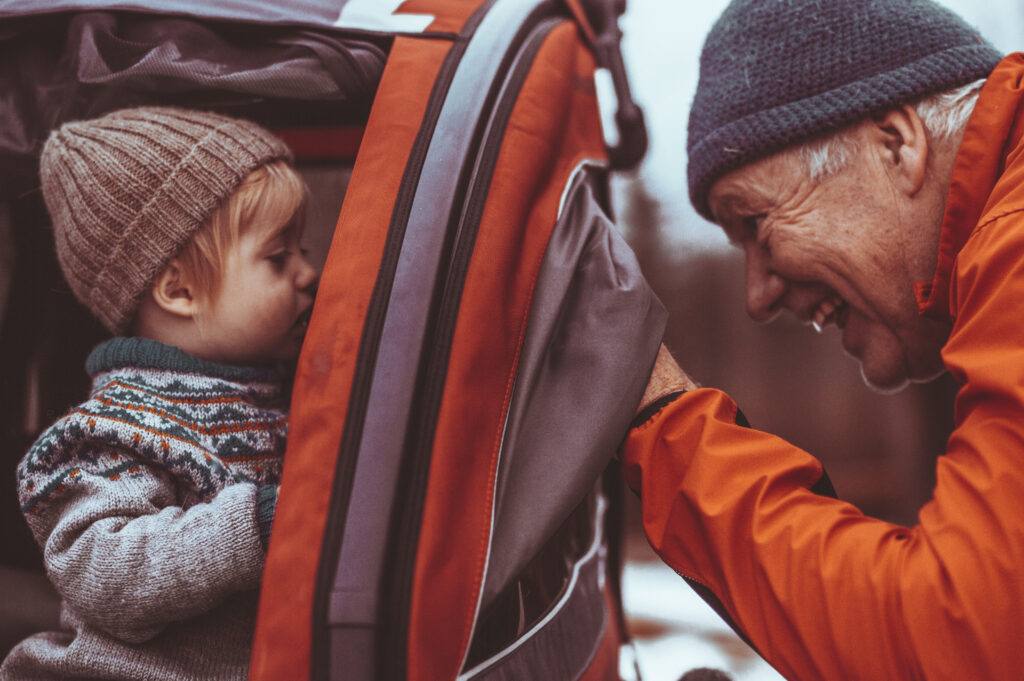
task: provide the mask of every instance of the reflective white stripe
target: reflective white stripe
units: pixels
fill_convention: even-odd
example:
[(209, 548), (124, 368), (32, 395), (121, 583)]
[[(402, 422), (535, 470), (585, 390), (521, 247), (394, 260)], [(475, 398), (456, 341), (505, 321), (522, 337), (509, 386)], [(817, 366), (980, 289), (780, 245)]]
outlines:
[(608, 147), (617, 147), (621, 137), (615, 117), (618, 106), (617, 96), (615, 91), (613, 79), (609, 70), (605, 68), (597, 68), (594, 73), (594, 79), (603, 136), (605, 143)]
[(434, 20), (435, 16), (424, 14), (394, 14), (398, 8), (406, 0), (349, 0), (343, 6), (334, 26), (345, 28), (385, 32), (422, 33)]
[(556, 222), (560, 220), (567, 200), (569, 192), (572, 187), (577, 176), (587, 167), (591, 167), (607, 169), (608, 165), (606, 161), (593, 158), (587, 158), (579, 162), (570, 174), (561, 194), (558, 209), (556, 216)]
[(597, 559), (603, 542), (603, 518), (607, 508), (607, 502), (603, 494), (598, 494), (596, 498), (596, 507), (594, 515), (594, 539), (587, 552), (574, 564), (571, 576), (561, 596), (549, 613), (513, 643), (492, 657), (480, 663), (475, 667), (459, 676), (457, 681), (464, 681), (489, 668), (502, 659), (507, 657), (531, 639), (562, 611), (569, 601), (575, 589), (583, 566), (593, 560)]

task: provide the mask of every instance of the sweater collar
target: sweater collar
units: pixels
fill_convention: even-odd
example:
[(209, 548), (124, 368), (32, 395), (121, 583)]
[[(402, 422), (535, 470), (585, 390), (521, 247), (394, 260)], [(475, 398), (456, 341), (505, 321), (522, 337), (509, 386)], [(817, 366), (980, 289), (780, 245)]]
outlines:
[(949, 291), (955, 260), (987, 208), (993, 190), (1005, 167), (1007, 156), (1020, 142), (1024, 131), (1024, 112), (1020, 109), (1024, 98), (1024, 53), (1014, 53), (1004, 58), (990, 75), (981, 91), (955, 159), (940, 233), (937, 265), (932, 281), (916, 283), (915, 293), (920, 313), (933, 318), (947, 319), (951, 316)]
[(282, 372), (271, 366), (242, 366), (213, 362), (193, 356), (176, 347), (164, 344), (152, 339), (137, 337), (115, 337), (97, 345), (87, 358), (85, 368), (91, 376), (120, 368), (143, 368), (203, 375), (238, 382), (258, 382), (281, 383), (284, 377)]

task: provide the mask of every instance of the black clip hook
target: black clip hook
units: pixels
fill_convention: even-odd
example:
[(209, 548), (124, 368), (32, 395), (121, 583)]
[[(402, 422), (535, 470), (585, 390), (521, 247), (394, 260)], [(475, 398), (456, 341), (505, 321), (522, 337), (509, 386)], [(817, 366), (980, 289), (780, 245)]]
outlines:
[(595, 31), (595, 55), (598, 67), (607, 70), (611, 76), (618, 105), (615, 118), (619, 133), (618, 144), (607, 149), (612, 170), (630, 170), (636, 167), (645, 155), (648, 144), (647, 132), (643, 112), (633, 99), (630, 88), (621, 51), (622, 34), (617, 21), (626, 9), (626, 0), (585, 0), (585, 9)]

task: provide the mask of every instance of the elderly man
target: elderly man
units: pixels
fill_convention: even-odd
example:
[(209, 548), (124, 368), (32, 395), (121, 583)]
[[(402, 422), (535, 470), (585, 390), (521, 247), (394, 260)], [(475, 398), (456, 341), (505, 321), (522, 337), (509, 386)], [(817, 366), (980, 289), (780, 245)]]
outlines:
[(833, 499), (818, 460), (775, 436), (748, 428), (736, 405), (722, 391), (695, 388), (665, 352), (659, 358), (643, 411), (623, 453), (628, 481), (642, 495), (644, 528), (658, 554), (707, 596), (778, 670), (793, 679), (1024, 679), (1024, 262), (1024, 55), (1001, 56), (959, 18), (925, 0), (737, 0), (726, 9), (706, 40), (689, 130), (689, 190), (697, 210), (717, 223), (746, 255), (748, 311), (753, 318), (766, 321), (784, 309), (819, 328), (835, 323), (868, 384), (887, 391), (949, 371), (960, 384), (952, 436), (938, 464), (936, 489), (912, 528), (868, 518), (851, 505)]

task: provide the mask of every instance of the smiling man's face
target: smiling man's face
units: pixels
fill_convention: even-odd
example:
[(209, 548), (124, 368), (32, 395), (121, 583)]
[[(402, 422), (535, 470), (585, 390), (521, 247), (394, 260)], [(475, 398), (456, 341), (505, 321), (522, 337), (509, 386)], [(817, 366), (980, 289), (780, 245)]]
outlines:
[(812, 182), (801, 156), (784, 152), (750, 164), (728, 174), (713, 184), (709, 199), (717, 221), (746, 256), (746, 305), (751, 318), (766, 322), (783, 310), (820, 327), (833, 323), (841, 329), (843, 349), (859, 361), (866, 383), (885, 392), (898, 389), (910, 381), (930, 380), (943, 371), (939, 352), (949, 333), (949, 325), (920, 316), (914, 294), (914, 282), (930, 281), (934, 270), (945, 185), (931, 187), (922, 174), (927, 164), (927, 148), (916, 157), (891, 140), (905, 141), (900, 134), (886, 138), (873, 123), (855, 131), (857, 145), (849, 164), (832, 176)]

